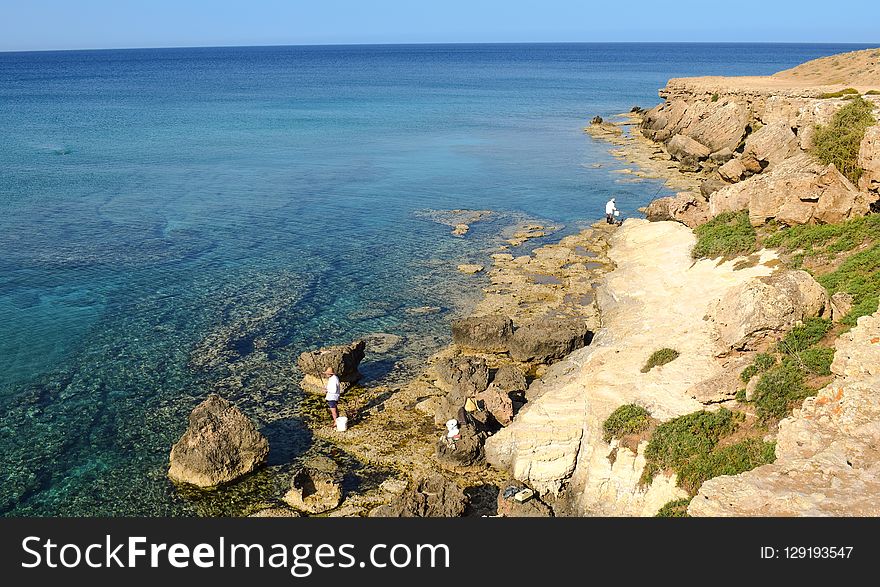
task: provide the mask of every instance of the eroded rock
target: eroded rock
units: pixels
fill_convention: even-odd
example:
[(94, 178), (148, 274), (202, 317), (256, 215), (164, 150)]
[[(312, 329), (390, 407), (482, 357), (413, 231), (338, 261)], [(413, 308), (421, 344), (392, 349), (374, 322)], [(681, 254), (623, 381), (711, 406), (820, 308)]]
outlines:
[(204, 488), (213, 487), (232, 481), (252, 471), (265, 461), (269, 448), (267, 439), (259, 432), (254, 424), (235, 406), (218, 395), (212, 394), (190, 413), (188, 429), (171, 450), (168, 476), (174, 481), (193, 485)]
[(513, 323), (511, 319), (503, 316), (477, 316), (452, 321), (452, 332), (453, 342), (461, 347), (490, 352), (503, 352), (507, 350), (507, 343), (513, 332)]
[(297, 361), (297, 365), (305, 376), (301, 383), (302, 389), (316, 393), (324, 393), (325, 371), (328, 367), (332, 368), (343, 384), (351, 384), (361, 379), (362, 375), (358, 369), (359, 364), (365, 356), (366, 343), (363, 339), (347, 345), (332, 346), (313, 351), (302, 353)]
[(464, 513), (468, 503), (467, 497), (458, 485), (439, 474), (435, 473), (417, 478), (409, 489), (387, 506), (381, 506), (369, 512), (371, 517), (460, 517)]
[(779, 271), (771, 276), (758, 280), (749, 281), (729, 290), (722, 298), (708, 307), (707, 315), (716, 329), (718, 339), (724, 348), (730, 350), (756, 350), (779, 338), (798, 322), (810, 317), (830, 315), (830, 300), (825, 290), (814, 278), (804, 271)]
[(336, 463), (325, 457), (317, 457), (310, 460), (295, 472), (291, 479), (291, 489), (282, 497), (283, 501), (296, 510), (312, 514), (324, 513), (339, 506), (342, 501), (342, 475)]
[(557, 318), (550, 317), (534, 321), (517, 328), (509, 342), (509, 350), (511, 358), (518, 361), (526, 362), (530, 361), (544, 363), (561, 359), (575, 350), (589, 344), (592, 335), (586, 322), (580, 318)]

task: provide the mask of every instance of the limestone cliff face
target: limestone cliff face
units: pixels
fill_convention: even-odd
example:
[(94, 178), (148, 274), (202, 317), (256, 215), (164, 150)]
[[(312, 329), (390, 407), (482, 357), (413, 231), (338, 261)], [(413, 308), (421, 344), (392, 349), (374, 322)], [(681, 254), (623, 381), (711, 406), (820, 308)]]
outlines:
[[(486, 459), (493, 465), (505, 469), (540, 492), (564, 496), (574, 513), (581, 515), (653, 515), (665, 502), (685, 496), (673, 477), (659, 475), (647, 489), (638, 484), (644, 465), (644, 443), (635, 451), (603, 441), (602, 424), (612, 411), (624, 404), (637, 403), (647, 408), (658, 420), (667, 420), (731, 398), (736, 392), (735, 359), (728, 356), (748, 327), (732, 341), (721, 301), (735, 298), (737, 304), (788, 304), (785, 295), (802, 296), (815, 288), (783, 286), (784, 279), (774, 279), (776, 253), (762, 251), (753, 267), (735, 269), (737, 259), (719, 264), (717, 260), (692, 261), (689, 252), (696, 239), (688, 228), (676, 222), (650, 222), (629, 218), (612, 238), (609, 257), (617, 267), (606, 276), (597, 293), (603, 327), (590, 345), (553, 366), (526, 394), (529, 402), (510, 425), (486, 441)], [(753, 325), (753, 331), (786, 328), (786, 321), (803, 318), (786, 312), (741, 312), (744, 316), (762, 316)], [(641, 369), (652, 352), (664, 347), (676, 348), (681, 355), (672, 362), (642, 374)], [(814, 314), (823, 311), (825, 298), (805, 304)], [(754, 296), (756, 289), (774, 288), (772, 295)], [(813, 280), (804, 273), (793, 281)], [(770, 315), (779, 316), (774, 324), (768, 322)]]
[[(752, 222), (757, 225), (774, 218), (786, 224), (834, 222), (869, 212), (871, 204), (880, 200), (880, 125), (869, 128), (860, 147), (859, 164), (865, 171), (856, 187), (832, 166), (822, 165), (807, 153), (812, 149), (816, 125), (828, 124), (835, 112), (848, 103), (846, 97), (822, 97), (853, 87), (880, 113), (880, 97), (867, 91), (880, 88), (880, 50), (874, 49), (817, 60), (769, 77), (708, 77), (671, 79), (659, 93), (664, 102), (643, 114), (642, 134), (662, 144), (683, 171), (697, 173), (704, 179), (702, 193), (689, 193), (652, 206), (659, 219), (669, 217), (693, 225), (693, 218), (711, 217), (728, 210), (750, 208)], [(676, 202), (686, 199), (690, 202), (678, 218)]]
[(740, 475), (719, 477), (705, 482), (689, 506), (688, 514), (698, 516), (880, 516), (880, 375), (880, 312), (859, 319), (857, 327), (838, 340), (832, 370), (837, 378), (781, 423), (777, 440), (776, 461)]

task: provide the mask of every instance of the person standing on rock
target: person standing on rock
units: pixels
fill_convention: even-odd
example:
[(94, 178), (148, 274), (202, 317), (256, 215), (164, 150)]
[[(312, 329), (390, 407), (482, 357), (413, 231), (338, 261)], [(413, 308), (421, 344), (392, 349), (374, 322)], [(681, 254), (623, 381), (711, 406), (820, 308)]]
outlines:
[(606, 216), (606, 223), (611, 224), (621, 224), (617, 221), (616, 216), (619, 215), (619, 211), (616, 207), (615, 198), (611, 198), (606, 204), (605, 210)]
[(328, 378), (326, 385), (326, 394), (325, 398), (332, 418), (335, 423), (338, 416), (337, 407), (341, 392), (341, 386), (339, 378), (334, 372), (333, 367), (327, 367), (324, 373)]

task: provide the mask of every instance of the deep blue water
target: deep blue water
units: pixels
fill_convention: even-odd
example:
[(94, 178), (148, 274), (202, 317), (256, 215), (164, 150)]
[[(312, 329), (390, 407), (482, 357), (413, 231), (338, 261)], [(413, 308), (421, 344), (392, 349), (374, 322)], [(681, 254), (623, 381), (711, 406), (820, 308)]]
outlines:
[[(292, 364), (298, 352), (376, 332), (399, 334), (405, 342), (387, 355), (369, 357), (365, 369), (374, 381), (394, 381), (418, 368), (418, 361), (447, 340), (447, 323), (479, 295), (480, 279), (458, 275), (456, 263), (487, 260), (502, 229), (521, 219), (539, 219), (574, 231), (598, 217), (611, 192), (627, 215), (664, 190), (653, 182), (623, 184), (605, 147), (580, 132), (589, 118), (657, 104), (657, 89), (675, 76), (768, 74), (813, 58), (861, 47), (824, 45), (544, 44), (224, 48), (22, 53), (0, 53), (0, 510), (4, 515), (181, 515), (225, 511), (215, 503), (234, 499), (221, 491), (206, 499), (180, 494), (164, 477), (168, 450), (185, 428), (187, 412), (211, 390), (219, 390), (262, 424), (273, 446), (272, 466), (283, 466), (311, 444), (296, 414), (300, 394)], [(429, 210), (489, 209), (498, 213), (461, 239), (432, 219)], [(405, 311), (424, 305), (441, 308), (430, 315)]]

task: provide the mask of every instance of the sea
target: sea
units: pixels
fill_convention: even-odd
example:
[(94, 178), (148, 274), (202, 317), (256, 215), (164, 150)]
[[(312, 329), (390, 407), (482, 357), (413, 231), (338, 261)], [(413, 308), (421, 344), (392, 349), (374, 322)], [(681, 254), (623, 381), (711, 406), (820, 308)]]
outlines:
[[(613, 194), (625, 218), (655, 197), (669, 194), (661, 183), (615, 172), (623, 165), (581, 130), (595, 114), (604, 117), (659, 103), (657, 92), (671, 76), (769, 74), (821, 56), (863, 48), (855, 45), (757, 44), (450, 44), (147, 49), (0, 53), (0, 516), (170, 516), (241, 515), (258, 500), (271, 501), (283, 493), (286, 472), (307, 454), (328, 452), (348, 467), (351, 487), (366, 487), (383, 474), (314, 439), (303, 421), (304, 396), (295, 363), (299, 353), (368, 336), (373, 341), (363, 365), (364, 384), (394, 387), (420, 371), (427, 356), (449, 342), (449, 321), (472, 309), (488, 279), (457, 272), (457, 263), (491, 264), (490, 256), (518, 224), (546, 225), (548, 236), (509, 250), (518, 254), (590, 226)], [(206, 492), (174, 486), (166, 477), (169, 450), (186, 428), (188, 413), (212, 391), (232, 401), (254, 420), (271, 443), (267, 468), (237, 484)], [(462, 213), (455, 210), (490, 210), (461, 237), (450, 232)]]

